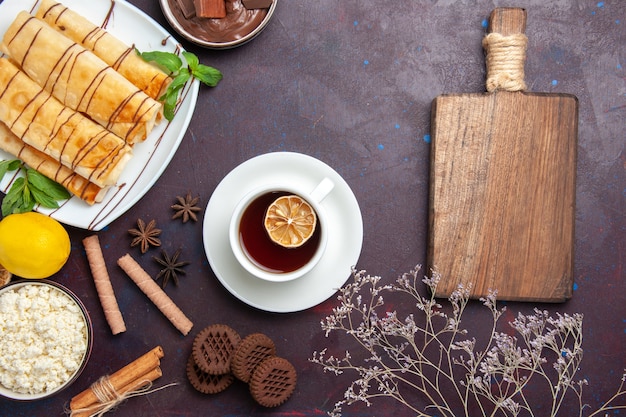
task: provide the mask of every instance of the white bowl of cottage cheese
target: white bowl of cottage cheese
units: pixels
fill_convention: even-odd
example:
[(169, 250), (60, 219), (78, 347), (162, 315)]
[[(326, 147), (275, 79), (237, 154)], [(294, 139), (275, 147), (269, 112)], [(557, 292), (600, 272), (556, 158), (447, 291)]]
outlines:
[(10, 399), (25, 401), (38, 400), (58, 393), (76, 380), (86, 365), (92, 348), (92, 329), (90, 320), (84, 305), (71, 291), (59, 284), (45, 280), (29, 280), (14, 282), (0, 289), (0, 395)]

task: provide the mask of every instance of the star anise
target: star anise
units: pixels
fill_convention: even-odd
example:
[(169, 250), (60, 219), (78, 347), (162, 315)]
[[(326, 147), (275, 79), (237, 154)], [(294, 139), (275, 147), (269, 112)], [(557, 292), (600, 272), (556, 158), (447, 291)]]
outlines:
[(147, 225), (142, 219), (137, 219), (137, 228), (128, 230), (129, 234), (135, 236), (131, 242), (131, 247), (139, 245), (142, 253), (146, 253), (150, 246), (160, 246), (161, 244), (160, 240), (158, 237), (161, 233), (160, 229), (156, 228), (156, 222), (153, 218)]
[(182, 262), (177, 261), (182, 249), (178, 249), (171, 258), (164, 249), (162, 252), (162, 258), (152, 257), (155, 261), (164, 267), (158, 274), (155, 279), (156, 280), (163, 278), (161, 285), (164, 289), (171, 278), (177, 287), (179, 283), (178, 274), (185, 274), (185, 271), (181, 268), (189, 264), (189, 262), (181, 261)]
[(176, 210), (176, 212), (171, 219), (182, 218), (183, 223), (185, 223), (190, 219), (197, 222), (197, 217), (196, 213), (202, 209), (196, 205), (199, 201), (199, 197), (192, 197), (190, 190), (185, 197), (178, 196), (177, 199), (178, 203), (171, 206), (172, 209)]

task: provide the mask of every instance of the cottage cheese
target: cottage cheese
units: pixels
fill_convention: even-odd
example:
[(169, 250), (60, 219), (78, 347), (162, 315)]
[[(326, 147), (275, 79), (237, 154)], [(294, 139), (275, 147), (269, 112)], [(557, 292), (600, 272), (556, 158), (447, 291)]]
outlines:
[(87, 349), (87, 330), (84, 317), (77, 303), (65, 293), (49, 285), (29, 284), (6, 291), (0, 297), (0, 384), (11, 391), (22, 394), (38, 394), (50, 392), (58, 388), (70, 379), (79, 368)]

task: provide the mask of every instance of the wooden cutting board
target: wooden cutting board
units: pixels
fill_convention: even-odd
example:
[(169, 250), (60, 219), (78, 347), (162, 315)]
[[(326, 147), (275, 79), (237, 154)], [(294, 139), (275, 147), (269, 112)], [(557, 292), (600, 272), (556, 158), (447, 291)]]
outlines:
[[(576, 152), (577, 148), (578, 100), (572, 95), (510, 91), (498, 86), (494, 92), (471, 94), (443, 94), (434, 100), (432, 110), (428, 266), (442, 276), (435, 296), (447, 297), (461, 284), (471, 287), (471, 298), (483, 297), (495, 289), (499, 300), (561, 302), (571, 298), (573, 287)], [(489, 22), (489, 31), (511, 38), (524, 34), (526, 24), (526, 10), (517, 8), (502, 8), (493, 10)], [(507, 62), (500, 62), (498, 68), (490, 68), (491, 49), (487, 49), (487, 91), (492, 72), (506, 72)], [(521, 64), (523, 78), (524, 49)]]

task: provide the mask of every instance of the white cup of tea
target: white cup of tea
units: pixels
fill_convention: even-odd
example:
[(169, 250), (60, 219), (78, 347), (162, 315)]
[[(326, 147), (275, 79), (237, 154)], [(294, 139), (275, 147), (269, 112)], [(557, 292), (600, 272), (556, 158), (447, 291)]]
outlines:
[[(334, 183), (328, 178), (324, 178), (318, 185), (312, 188), (296, 185), (269, 184), (256, 188), (245, 195), (238, 203), (233, 211), (229, 227), (229, 239), (233, 254), (242, 267), (252, 275), (261, 279), (274, 282), (285, 282), (301, 277), (312, 270), (323, 256), (327, 245), (328, 235), (328, 227), (327, 216), (321, 202), (334, 189)], [(287, 195), (294, 195), (298, 196), (307, 202), (316, 213), (316, 227), (311, 237), (301, 246), (293, 248), (284, 247), (272, 241), (264, 225), (265, 214), (269, 206), (278, 198)]]

